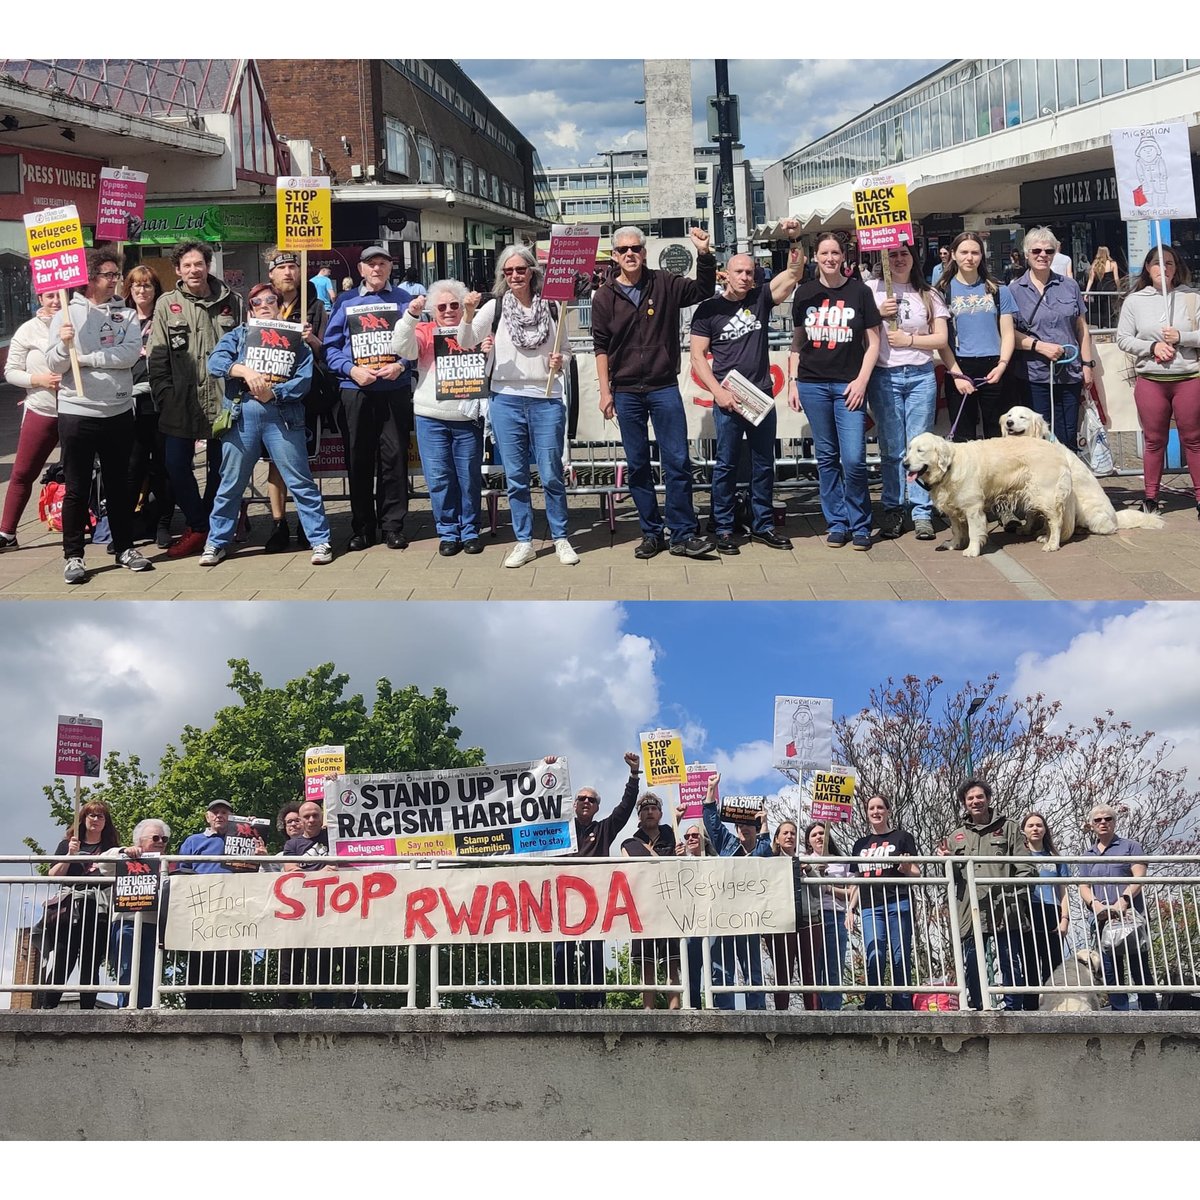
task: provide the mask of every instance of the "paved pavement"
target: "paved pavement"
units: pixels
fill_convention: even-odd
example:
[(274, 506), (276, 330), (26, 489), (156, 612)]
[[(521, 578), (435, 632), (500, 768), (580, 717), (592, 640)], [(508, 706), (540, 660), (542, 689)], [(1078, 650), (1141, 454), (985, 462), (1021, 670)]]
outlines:
[[(483, 554), (441, 559), (427, 503), (416, 500), (408, 525), (409, 549), (394, 552), (381, 545), (357, 554), (344, 553), (350, 534), (348, 505), (335, 481), (324, 486), (340, 494), (327, 500), (338, 558), (328, 567), (312, 567), (307, 552), (263, 553), (270, 522), (265, 503), (252, 506), (250, 540), (216, 568), (200, 568), (195, 557), (172, 562), (152, 545), (144, 548), (157, 570), (136, 575), (117, 566), (101, 547), (89, 547), (85, 561), (93, 573), (84, 585), (67, 586), (62, 579), (61, 539), (37, 520), (35, 494), (18, 529), (20, 549), (0, 554), (0, 599), (259, 599), (768, 600), (1015, 599), (1132, 600), (1200, 598), (1200, 524), (1185, 474), (1164, 480), (1165, 526), (1162, 531), (1130, 530), (1109, 537), (1081, 534), (1057, 553), (1045, 554), (1037, 542), (993, 529), (984, 555), (972, 561), (936, 542), (917, 542), (911, 532), (893, 542), (877, 542), (869, 553), (827, 548), (814, 491), (789, 494), (785, 532), (795, 543), (790, 553), (746, 544), (739, 555), (695, 562), (663, 554), (645, 563), (632, 557), (640, 536), (632, 502), (624, 500), (613, 538), (594, 498), (571, 500), (571, 539), (583, 561), (573, 568), (559, 564), (550, 541), (539, 542), (536, 562), (512, 571), (501, 565), (514, 540), (502, 499), (497, 537), (485, 536)], [(0, 491), (6, 489), (17, 438), (17, 392), (0, 387)], [(1142, 495), (1140, 477), (1103, 481), (1115, 506), (1134, 503)], [(541, 515), (535, 528), (546, 533)]]

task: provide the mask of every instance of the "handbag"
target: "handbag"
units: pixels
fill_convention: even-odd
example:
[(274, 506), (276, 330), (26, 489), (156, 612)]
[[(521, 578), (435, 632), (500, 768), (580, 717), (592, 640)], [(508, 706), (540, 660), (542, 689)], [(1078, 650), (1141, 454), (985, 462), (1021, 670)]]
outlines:
[(1105, 431), (1094, 404), (1086, 403), (1081, 407), (1078, 427), (1077, 440), (1080, 458), (1096, 476), (1106, 476), (1114, 473), (1115, 465)]
[(1102, 951), (1111, 953), (1123, 948), (1129, 948), (1137, 943), (1141, 930), (1145, 925), (1145, 918), (1135, 910), (1130, 909), (1126, 913), (1110, 917), (1104, 926), (1099, 938)]
[(224, 406), (212, 423), (212, 438), (219, 438), (231, 429), (233, 424), (233, 409)]

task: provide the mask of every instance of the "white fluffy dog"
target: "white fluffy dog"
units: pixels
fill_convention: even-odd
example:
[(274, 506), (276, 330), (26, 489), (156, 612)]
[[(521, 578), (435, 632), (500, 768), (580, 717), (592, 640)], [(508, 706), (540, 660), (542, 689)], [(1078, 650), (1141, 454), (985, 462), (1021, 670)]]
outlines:
[(964, 556), (978, 557), (987, 538), (987, 510), (1008, 501), (1029, 514), (1042, 516), (1047, 528), (1043, 549), (1048, 552), (1058, 550), (1062, 541), (1069, 540), (1075, 530), (1075, 502), (1070, 469), (1059, 449), (1044, 441), (1027, 438), (954, 443), (928, 432), (912, 439), (903, 461), (909, 482), (919, 481), (930, 493), (934, 505), (951, 521), (951, 548), (963, 550)]
[(1100, 1006), (1100, 994), (1105, 988), (1101, 958), (1095, 951), (1081, 949), (1067, 959), (1055, 969), (1047, 982), (1050, 986), (1085, 988), (1093, 990), (1070, 993), (1042, 993), (1039, 1002), (1040, 1011), (1073, 1013), (1097, 1010)]
[[(1104, 489), (1081, 459), (1059, 442), (1050, 442), (1061, 454), (1070, 467), (1078, 525), (1095, 534), (1108, 535), (1125, 528), (1163, 528), (1161, 517), (1131, 509), (1115, 511)], [(1028, 407), (1015, 406), (1000, 417), (1001, 437), (1031, 437), (1050, 441), (1050, 430), (1044, 419)]]

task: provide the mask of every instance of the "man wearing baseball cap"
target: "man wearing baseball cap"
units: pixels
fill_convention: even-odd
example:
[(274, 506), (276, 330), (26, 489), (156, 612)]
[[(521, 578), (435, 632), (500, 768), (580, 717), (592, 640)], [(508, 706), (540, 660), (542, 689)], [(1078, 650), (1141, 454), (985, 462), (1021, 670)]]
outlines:
[[(362, 551), (374, 544), (378, 527), (390, 549), (402, 549), (408, 544), (402, 528), (408, 511), (408, 444), (413, 425), (412, 365), (387, 353), (365, 356), (358, 348), (365, 328), (393, 330), (412, 298), (407, 291), (391, 286), (392, 255), (384, 245), (366, 246), (359, 256), (360, 287), (338, 295), (323, 338), (327, 365), (340, 379), (352, 523), (351, 551)], [(376, 496), (377, 462), (380, 493)]]
[[(187, 985), (235, 985), (240, 979), (240, 951), (189, 951), (187, 957)], [(206, 831), (187, 836), (180, 848), (179, 855), (224, 855), (233, 807), (228, 800), (217, 798), (209, 803), (206, 813)], [(185, 992), (185, 1007), (191, 1009), (242, 1007), (242, 994), (234, 991)], [(222, 862), (196, 862), (186, 865), (184, 869), (196, 874), (215, 873), (230, 873), (233, 868)], [(255, 855), (265, 855), (268, 851), (260, 835), (255, 850)]]

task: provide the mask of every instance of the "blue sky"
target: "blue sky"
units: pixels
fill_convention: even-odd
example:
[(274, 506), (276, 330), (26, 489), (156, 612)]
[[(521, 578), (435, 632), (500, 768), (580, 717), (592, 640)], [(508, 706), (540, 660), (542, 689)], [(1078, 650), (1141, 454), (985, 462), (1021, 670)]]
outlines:
[(245, 657), (275, 686), (331, 659), (370, 700), (379, 675), (398, 685), (446, 686), (468, 745), (482, 745), (493, 764), (554, 753), (568, 757), (573, 783), (597, 786), (607, 809), (624, 785), (623, 752), (637, 747), (639, 733), (662, 724), (684, 730), (687, 757), (718, 762), (730, 792), (774, 793), (785, 781), (771, 766), (772, 705), (775, 694), (831, 696), (836, 715), (857, 711), (886, 676), (939, 674), (950, 691), (998, 672), (1002, 688), (1020, 696), (1037, 692), (1062, 700), (1065, 720), (1084, 721), (1109, 707), (1140, 729), (1155, 729), (1176, 745), (1174, 762), (1200, 771), (1200, 607), (1194, 604), (856, 603), (497, 603), (485, 604), (126, 603), (9, 605), (0, 634), (0, 658), (6, 668), (0, 691), (0, 725), (6, 736), (6, 802), (0, 853), (20, 853), (22, 835), (53, 839), (41, 786), (51, 779), (55, 715), (70, 712), (102, 717), (106, 747), (137, 752), (151, 769), (185, 722), (205, 726), (228, 700), (226, 658)]

